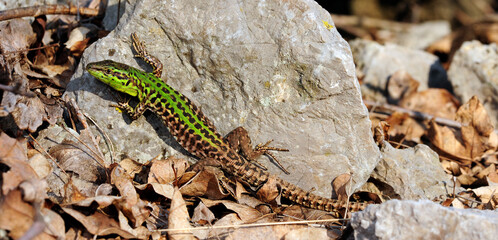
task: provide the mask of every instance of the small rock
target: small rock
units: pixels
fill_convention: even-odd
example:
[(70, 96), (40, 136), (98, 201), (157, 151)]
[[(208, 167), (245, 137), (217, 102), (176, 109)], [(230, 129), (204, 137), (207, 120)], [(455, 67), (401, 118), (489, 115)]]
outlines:
[(433, 199), (444, 195), (447, 193), (444, 182), (449, 182), (450, 176), (445, 173), (439, 161), (438, 154), (425, 145), (419, 144), (412, 148), (400, 149), (393, 148), (390, 144), (386, 143), (384, 148), (382, 149), (383, 155), (382, 159), (376, 167), (371, 177), (382, 183), (381, 186), (378, 186), (383, 193), (391, 198), (410, 199)]
[(379, 205), (370, 205), (363, 212), (354, 213), (351, 220), (351, 224), (354, 230), (355, 239), (361, 240), (364, 239), (396, 239), (400, 240), (407, 239), (479, 239), (495, 239), (498, 235), (498, 211), (467, 209), (457, 209), (445, 207), (427, 200), (414, 201), (412, 200), (403, 201), (397, 200), (391, 200)]
[(430, 87), (446, 88), (450, 91), (451, 87), (448, 82), (446, 72), (436, 56), (423, 51), (411, 49), (392, 44), (381, 45), (375, 42), (366, 40), (353, 40), (350, 43), (358, 73), (359, 78), (362, 78), (363, 83), (361, 87), (363, 95), (365, 99), (382, 102), (386, 102), (386, 92), (387, 82), (390, 76), (399, 71), (404, 70), (420, 83), (418, 90), (423, 91)]
[(496, 43), (485, 45), (477, 41), (470, 42), (465, 42), (456, 53), (450, 66), (448, 73), (449, 78), (453, 86), (455, 95), (460, 98), (461, 102), (467, 102), (473, 95), (477, 96), (484, 106), (490, 116), (492, 122), (496, 129), (498, 125), (498, 50)]

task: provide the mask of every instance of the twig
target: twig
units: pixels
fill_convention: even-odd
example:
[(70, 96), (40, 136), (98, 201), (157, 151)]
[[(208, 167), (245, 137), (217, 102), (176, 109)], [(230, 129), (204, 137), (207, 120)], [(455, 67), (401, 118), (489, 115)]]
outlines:
[(111, 163), (114, 163), (114, 156), (113, 158), (115, 151), (114, 146), (111, 141), (108, 135), (97, 123), (97, 122), (88, 115), (85, 113), (82, 114), (91, 121), (95, 126), (100, 133), (104, 136), (104, 140), (107, 147), (111, 154), (110, 155), (111, 159)]
[(429, 120), (434, 119), (435, 122), (439, 124), (444, 125), (455, 128), (461, 128), (462, 124), (456, 121), (444, 118), (438, 117), (433, 116), (433, 115), (421, 112), (408, 109), (384, 103), (379, 103), (367, 100), (363, 100), (366, 105), (374, 106), (373, 107), (386, 109), (390, 111), (395, 111), (403, 113), (407, 113), (410, 117), (421, 120)]
[(346, 220), (344, 219), (324, 219), (320, 220), (296, 221), (281, 222), (263, 223), (246, 224), (238, 225), (233, 225), (217, 226), (201, 227), (189, 228), (167, 229), (156, 230), (156, 231), (161, 232), (165, 232), (184, 231), (189, 230), (187, 231), (204, 230), (216, 229), (235, 228), (243, 228), (258, 227), (265, 226), (286, 225), (297, 225), (313, 223), (317, 223), (336, 222)]
[[(66, 177), (70, 178), (70, 177), (67, 173), (58, 163), (53, 157), (53, 156), (50, 155), (41, 145), (31, 134), (29, 134), (30, 138), (34, 141), (33, 142), (37, 144), (37, 145), (53, 162), (66, 176)], [(61, 179), (62, 183), (63, 181), (66, 185), (66, 183), (60, 176), (56, 175), (57, 176)]]
[(43, 15), (53, 15), (57, 14), (68, 15), (75, 15), (79, 14), (90, 17), (97, 16), (99, 15), (99, 9), (86, 8), (82, 7), (78, 8), (73, 6), (57, 5), (41, 5), (39, 6), (25, 7), (0, 11), (0, 21), (2, 21), (16, 18), (27, 17), (35, 17)]
[(22, 91), (21, 90), (21, 85), (19, 82), (14, 85), (16, 86), (9, 86), (1, 84), (0, 85), (0, 89), (5, 91), (9, 91), (16, 94), (25, 96), (31, 98), (35, 97), (37, 95), (32, 92)]
[(341, 28), (354, 26), (364, 28), (379, 28), (392, 30), (397, 31), (404, 31), (410, 27), (414, 24), (396, 22), (374, 18), (367, 17), (361, 16), (351, 16), (343, 15), (331, 14), (332, 19), (333, 19), (336, 26)]

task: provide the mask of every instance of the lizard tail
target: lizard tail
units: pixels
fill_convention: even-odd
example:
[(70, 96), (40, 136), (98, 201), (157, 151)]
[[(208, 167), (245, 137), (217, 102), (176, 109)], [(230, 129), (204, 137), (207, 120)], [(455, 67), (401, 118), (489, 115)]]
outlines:
[(321, 197), (314, 194), (310, 193), (295, 185), (283, 180), (279, 180), (279, 185), (281, 186), (282, 196), (287, 199), (291, 201), (300, 205), (314, 209), (322, 210), (327, 211), (333, 213), (334, 217), (340, 218), (345, 210), (348, 209), (348, 211), (353, 212), (364, 210), (369, 203), (355, 202), (350, 202), (347, 204), (344, 202), (338, 200)]

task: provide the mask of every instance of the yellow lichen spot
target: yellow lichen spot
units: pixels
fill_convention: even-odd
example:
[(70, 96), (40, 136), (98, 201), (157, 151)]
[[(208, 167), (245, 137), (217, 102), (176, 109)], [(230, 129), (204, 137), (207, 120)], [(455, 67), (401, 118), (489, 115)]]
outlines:
[(330, 30), (331, 29), (335, 27), (331, 25), (326, 21), (323, 21), (322, 19), (322, 21), (326, 29)]
[(269, 81), (265, 81), (264, 83), (264, 87), (268, 89), (269, 87), (270, 89), (271, 83)]

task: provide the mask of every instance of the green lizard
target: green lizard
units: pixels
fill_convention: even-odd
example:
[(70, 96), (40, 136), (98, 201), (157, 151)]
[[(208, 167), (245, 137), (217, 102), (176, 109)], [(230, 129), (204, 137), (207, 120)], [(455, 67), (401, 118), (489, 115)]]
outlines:
[(267, 146), (269, 142), (264, 145), (259, 145), (252, 149), (249, 136), (244, 128), (240, 127), (228, 134), (226, 138), (222, 138), (208, 118), (189, 99), (161, 80), (162, 66), (158, 59), (149, 54), (142, 43), (138, 39), (136, 35), (132, 33), (132, 44), (137, 55), (153, 67), (153, 73), (148, 73), (124, 64), (108, 60), (90, 63), (86, 66), (86, 70), (99, 80), (117, 90), (138, 98), (140, 103), (134, 108), (130, 107), (127, 103), (119, 103), (119, 107), (128, 113), (135, 120), (147, 110), (155, 112), (162, 120), (174, 137), (184, 149), (200, 160), (195, 166), (211, 165), (219, 167), (228, 174), (234, 176), (236, 180), (256, 191), (269, 182), (269, 178), (276, 179), (276, 183), (272, 183), (280, 188), (282, 196), (295, 203), (312, 208), (331, 212), (337, 217), (341, 216), (339, 210), (363, 210), (367, 204), (355, 202), (346, 207), (344, 203), (312, 194), (280, 178), (271, 175), (266, 171), (255, 165), (254, 161), (248, 161), (244, 159), (253, 160), (263, 154), (269, 154), (268, 150), (286, 150)]

